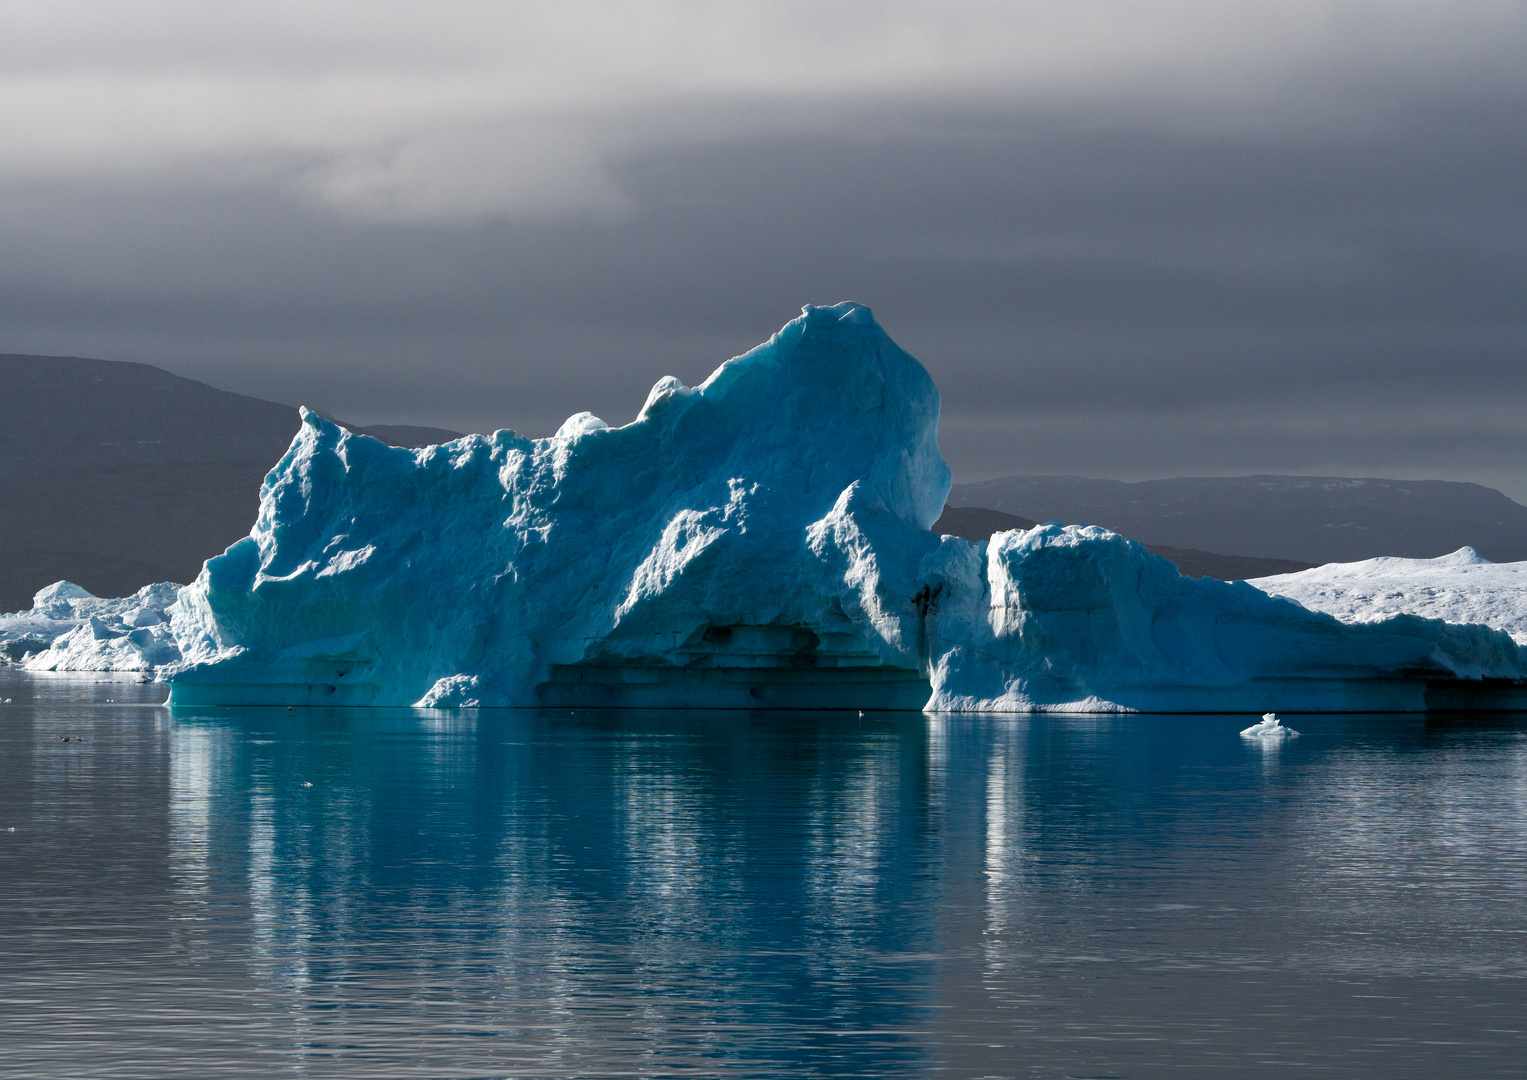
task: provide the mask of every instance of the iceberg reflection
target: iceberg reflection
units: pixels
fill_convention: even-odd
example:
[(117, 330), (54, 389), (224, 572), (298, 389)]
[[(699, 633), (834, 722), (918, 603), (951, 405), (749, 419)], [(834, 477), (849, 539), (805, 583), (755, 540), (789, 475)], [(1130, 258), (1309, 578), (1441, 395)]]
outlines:
[[(321, 1076), (369, 1055), (386, 1075), (791, 1074), (1000, 1074), (1021, 1058), (1062, 1067), (1082, 1037), (1101, 1054), (1093, 1071), (1126, 1073), (1147, 1029), (1182, 1055), (1247, 1053), (1298, 986), (1300, 1038), (1333, 1021), (1346, 974), (1383, 978), (1460, 970), (1486, 977), (1527, 974), (1515, 933), (1527, 873), (1527, 739), (1510, 727), (1454, 727), (1394, 717), (1300, 719), (1301, 738), (1275, 741), (1267, 757), (1239, 737), (1245, 717), (932, 717), (913, 715), (355, 710), (254, 710), (174, 718), (168, 730), (166, 791), (173, 935), (198, 972), (216, 972), (227, 1003), (283, 1067)], [(1419, 1036), (1386, 1027), (1386, 1046)]]
[(288, 713), (262, 709), (230, 717), (181, 718), (172, 730), (172, 834), (186, 891), (219, 894), (248, 911), (248, 971), (278, 1005), (291, 1040), (315, 1053), (361, 1036), (370, 1021), (364, 1005), (407, 997), (421, 1023), (469, 1008), (482, 1035), (508, 1038), (538, 1061), (585, 1052), (593, 1027), (639, 1059), (680, 1034), (698, 1047), (720, 1040), (735, 1055), (760, 1024), (791, 1034), (755, 1043), (744, 1057), (795, 1061), (840, 1052), (842, 1039), (871, 1041), (885, 1064), (917, 1053), (905, 1030), (916, 1023), (924, 980), (885, 979), (882, 957), (929, 955), (935, 889), (914, 867), (927, 862), (926, 747), (918, 714), (833, 732), (816, 719), (538, 714), (460, 714), (370, 710)]

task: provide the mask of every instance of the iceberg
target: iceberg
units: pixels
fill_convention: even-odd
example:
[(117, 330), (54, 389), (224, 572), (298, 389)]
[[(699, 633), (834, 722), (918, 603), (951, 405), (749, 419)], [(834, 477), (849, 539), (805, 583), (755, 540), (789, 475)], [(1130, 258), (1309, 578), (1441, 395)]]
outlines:
[(26, 660), (23, 665), (29, 671), (108, 671), (115, 672), (150, 671), (178, 660), (181, 656), (168, 622), (150, 626), (133, 626), (92, 615), (79, 625), (58, 638), (45, 650)]
[(1049, 524), (976, 543), (931, 533), (952, 479), (936, 443), (940, 395), (924, 368), (890, 339), (862, 304), (809, 307), (766, 343), (725, 363), (698, 387), (661, 378), (632, 423), (617, 427), (583, 412), (540, 440), (505, 430), (420, 449), (392, 448), (304, 411), (301, 430), (263, 483), (257, 523), (181, 592), (170, 621), (182, 658), (163, 669), (174, 706), (317, 703), (432, 707), (553, 706), (897, 708), (975, 711), (1178, 709), (1424, 708), (1433, 680), (1522, 681), (1527, 668), (1514, 640), (1498, 631), (1406, 615), (1355, 626), (1239, 583), (1188, 579), (1135, 542), (1100, 528)]
[(1241, 730), (1239, 734), (1244, 738), (1259, 739), (1281, 739), (1293, 737), (1297, 737), (1300, 733), (1283, 725), (1279, 717), (1274, 713), (1266, 713), (1258, 723)]
[(1464, 624), (1483, 624), (1509, 633), (1518, 644), (1527, 645), (1527, 562), (1494, 564), (1467, 546), (1447, 555), (1432, 559), (1383, 557), (1350, 563), (1333, 563), (1299, 572), (1253, 579), (1248, 583), (1267, 593), (1292, 599), (1313, 610), (1326, 612), (1347, 623), (1375, 622), (1400, 613)]
[(0, 615), (0, 660), (18, 663), (32, 671), (148, 671), (181, 658), (172, 631), (170, 615), (182, 586), (172, 583), (153, 583), (124, 598), (100, 598), (69, 581), (59, 581), (37, 592), (30, 611)]
[[(939, 395), (924, 368), (891, 341), (862, 306), (810, 309), (765, 344), (722, 365), (697, 388), (669, 376), (656, 383), (634, 422), (615, 428), (588, 414), (575, 415), (551, 438), (529, 439), (507, 430), (416, 450), (389, 447), (307, 413), (290, 449), (267, 477), (252, 534), (212, 560), (183, 594), (173, 624), (185, 659), (166, 672), (175, 704), (244, 702), (528, 706), (543, 704), (779, 706), (860, 704), (920, 708), (931, 692), (917, 655), (918, 616), (895, 590), (910, 584), (917, 551), (940, 544), (927, 530), (941, 511), (951, 476), (936, 444)], [(882, 586), (881, 546), (900, 577)]]

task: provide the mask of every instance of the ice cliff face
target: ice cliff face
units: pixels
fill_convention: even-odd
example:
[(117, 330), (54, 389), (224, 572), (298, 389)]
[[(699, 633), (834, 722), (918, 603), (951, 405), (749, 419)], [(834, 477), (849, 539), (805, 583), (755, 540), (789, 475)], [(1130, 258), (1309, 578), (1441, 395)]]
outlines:
[(1417, 708), (1426, 675), (1519, 678), (1527, 673), (1509, 636), (1412, 618), (1355, 628), (1241, 585), (1185, 579), (1134, 543), (1102, 530), (1043, 526), (976, 544), (926, 531), (942, 508), (951, 477), (935, 443), (940, 398), (925, 369), (893, 343), (861, 305), (810, 308), (767, 343), (723, 365), (699, 388), (661, 379), (635, 421), (619, 429), (581, 413), (549, 439), (525, 439), (508, 430), (414, 451), (355, 436), (309, 413), (290, 449), (265, 480), (257, 525), (184, 590), (172, 623), (185, 660), (168, 668), (174, 704), (660, 705), (980, 709), (1351, 706), (1346, 686), (1357, 679)]

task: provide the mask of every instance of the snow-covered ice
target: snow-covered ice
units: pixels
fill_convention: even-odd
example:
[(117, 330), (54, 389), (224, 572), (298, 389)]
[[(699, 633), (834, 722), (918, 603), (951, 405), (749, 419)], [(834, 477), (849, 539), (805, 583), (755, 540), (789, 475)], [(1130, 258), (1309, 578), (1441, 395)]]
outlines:
[(48, 649), (25, 661), (24, 668), (33, 671), (148, 671), (181, 659), (168, 622), (150, 626), (134, 626), (107, 621), (93, 614), (81, 624), (55, 640)]
[(1483, 624), (1508, 632), (1520, 644), (1527, 645), (1527, 562), (1497, 564), (1485, 559), (1468, 546), (1436, 559), (1385, 557), (1350, 563), (1334, 563), (1295, 573), (1254, 579), (1248, 583), (1272, 595), (1286, 596), (1313, 610), (1326, 612), (1348, 623), (1372, 622), (1397, 614), (1409, 614), (1451, 622)]
[(184, 659), (166, 668), (175, 705), (335, 703), (437, 706), (604, 705), (909, 708), (981, 710), (1424, 708), (1428, 679), (1527, 678), (1523, 654), (1505, 633), (1407, 615), (1355, 626), (1239, 583), (1188, 579), (1132, 541), (1102, 529), (1049, 524), (976, 543), (927, 531), (943, 506), (951, 475), (936, 446), (939, 394), (923, 367), (893, 343), (862, 305), (809, 308), (767, 343), (724, 364), (697, 388), (660, 379), (634, 422), (617, 428), (581, 413), (543, 440), (504, 431), (417, 450), (389, 447), (305, 412), (302, 429), (264, 482), (257, 524), (184, 590), (171, 619)]
[(1298, 732), (1284, 726), (1276, 714), (1271, 712), (1263, 715), (1261, 721), (1240, 731), (1240, 735), (1246, 738), (1269, 739), (1279, 739), (1299, 736)]
[(69, 581), (59, 581), (37, 592), (31, 610), (0, 615), (0, 659), (21, 663), (31, 671), (144, 671), (181, 658), (171, 631), (170, 614), (182, 585), (164, 582), (144, 587), (127, 598), (99, 598)]

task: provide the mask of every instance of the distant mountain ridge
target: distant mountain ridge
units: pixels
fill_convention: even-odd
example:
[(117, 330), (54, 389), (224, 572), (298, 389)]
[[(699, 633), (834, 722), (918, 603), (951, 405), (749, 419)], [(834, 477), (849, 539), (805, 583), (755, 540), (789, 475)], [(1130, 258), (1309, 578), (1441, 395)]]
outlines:
[[(260, 483), (287, 448), (301, 421), (295, 407), (220, 390), (146, 364), (80, 358), (0, 354), (0, 612), (27, 609), (36, 590), (64, 578), (100, 596), (126, 596), (150, 582), (192, 580), (205, 560), (247, 534), (256, 516)], [(442, 429), (383, 425), (361, 429), (396, 445), (458, 437)]]
[(1103, 525), (1155, 548), (1173, 547), (1318, 564), (1361, 560), (1386, 555), (1431, 559), (1468, 545), (1496, 563), (1527, 560), (1527, 509), (1494, 489), (1471, 483), (1357, 478), (1258, 475), (1254, 476), (1182, 478), (1131, 483), (1066, 476), (1018, 476), (953, 486), (949, 503), (961, 507), (982, 507), (1032, 519)]
[[(221, 390), (145, 364), (79, 358), (0, 354), (0, 612), (26, 609), (37, 590), (60, 579), (72, 580), (99, 596), (125, 596), (154, 581), (191, 581), (207, 558), (247, 534), (257, 512), (259, 483), (285, 451), (300, 422), (294, 407)], [(954, 487), (939, 530), (983, 540), (998, 531), (1046, 520), (1103, 525), (1137, 539), (1193, 576), (1246, 577), (1291, 572), (1308, 565), (1392, 555), (1431, 559), (1468, 544), (1494, 562), (1527, 560), (1527, 510), (1491, 488), (1448, 482), (1269, 476), (1177, 479), (1136, 484), (1071, 477), (1018, 476)], [(421, 446), (460, 437), (449, 429), (404, 425), (345, 426), (394, 445)]]
[[(1293, 573), (1310, 568), (1311, 564), (1290, 560), (1224, 555), (1213, 552), (1156, 545), (1148, 549), (1175, 564), (1183, 574), (1196, 578), (1208, 576), (1226, 580), (1240, 580), (1277, 574)], [(931, 531), (980, 542), (989, 540), (994, 533), (1016, 529), (1030, 529), (1038, 522), (987, 508), (947, 506)]]
[(205, 560), (248, 532), (256, 514), (260, 481), (284, 452), (301, 421), (294, 407), (222, 391), (144, 364), (65, 357), (0, 355), (0, 611), (27, 608), (35, 590), (62, 578), (73, 581), (99, 596), (126, 596), (149, 582), (191, 580)]
[(359, 426), (342, 422), (341, 425), (356, 433), (370, 436), (390, 445), (402, 447), (419, 448), (456, 440), (463, 437), (463, 433), (435, 427), (412, 425), (377, 425)]

